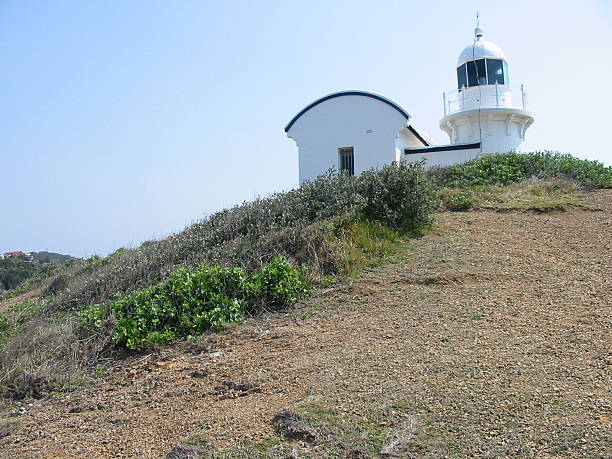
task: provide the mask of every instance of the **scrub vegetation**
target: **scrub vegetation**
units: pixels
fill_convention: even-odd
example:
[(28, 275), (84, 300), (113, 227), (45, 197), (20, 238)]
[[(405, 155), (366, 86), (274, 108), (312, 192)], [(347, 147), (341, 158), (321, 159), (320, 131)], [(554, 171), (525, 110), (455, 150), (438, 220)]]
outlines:
[(542, 212), (583, 206), (578, 191), (583, 188), (612, 188), (612, 169), (599, 163), (550, 152), (491, 156), (448, 168), (427, 171), (422, 164), (392, 165), (354, 177), (332, 171), (298, 188), (224, 210), (166, 238), (144, 243), (135, 249), (121, 249), (104, 258), (94, 256), (86, 260), (70, 260), (36, 283), (41, 290), (39, 297), (11, 303), (7, 310), (0, 302), (0, 390), (8, 397), (38, 396), (72, 386), (94, 370), (101, 359), (114, 358), (132, 352), (148, 352), (158, 346), (180, 339), (192, 338), (207, 331), (217, 331), (248, 316), (290, 307), (315, 287), (330, 285), (339, 279), (359, 275), (364, 268), (377, 264), (401, 248), (407, 239), (428, 231), (435, 211), (481, 209), (533, 211)]
[(514, 153), (489, 156), (450, 167), (438, 169), (432, 172), (441, 187), (460, 188), (470, 188), (489, 185), (507, 185), (527, 180), (547, 180), (556, 179), (569, 180), (584, 188), (612, 188), (612, 167), (607, 167), (598, 161), (581, 160), (567, 154), (561, 154), (557, 152), (544, 151), (524, 154)]
[(210, 328), (219, 330), (229, 323), (238, 321), (247, 313), (257, 313), (261, 307), (273, 307), (294, 304), (308, 289), (308, 285), (302, 280), (303, 274), (300, 269), (291, 267), (283, 258), (277, 257), (250, 275), (241, 268), (222, 268), (203, 265), (192, 271), (183, 268), (171, 275), (169, 280), (127, 296), (108, 305), (94, 305), (87, 308), (78, 318), (85, 330), (97, 331), (106, 328), (106, 321), (113, 320), (112, 344), (135, 351), (152, 345), (172, 342), (178, 338), (193, 337)]
[(547, 151), (523, 154), (513, 153), (485, 157), (446, 168), (433, 169), (429, 172), (437, 186), (442, 208), (453, 211), (464, 211), (470, 209), (519, 210), (529, 210), (537, 212), (545, 212), (573, 207), (582, 207), (583, 203), (577, 192), (582, 189), (612, 189), (612, 169), (597, 161), (580, 160), (570, 155)]
[(421, 164), (389, 166), (354, 177), (332, 171), (296, 189), (219, 212), (165, 239), (146, 242), (136, 249), (121, 249), (107, 257), (73, 261), (47, 280), (35, 314), (25, 322), (17, 322), (8, 311), (4, 325), (5, 344), (0, 351), (0, 388), (12, 397), (39, 396), (51, 390), (60, 390), (78, 379), (81, 371), (90, 367), (101, 358), (129, 351), (149, 349), (153, 346), (197, 335), (208, 329), (217, 330), (247, 315), (283, 308), (295, 303), (313, 285), (332, 282), (335, 277), (354, 274), (392, 253), (401, 237), (422, 232), (430, 223), (437, 201), (434, 183), (425, 175)]

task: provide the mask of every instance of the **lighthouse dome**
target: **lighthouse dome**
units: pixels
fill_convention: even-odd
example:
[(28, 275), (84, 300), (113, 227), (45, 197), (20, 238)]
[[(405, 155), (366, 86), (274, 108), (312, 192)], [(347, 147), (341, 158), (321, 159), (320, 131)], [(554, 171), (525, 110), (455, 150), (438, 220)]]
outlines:
[(494, 43), (483, 38), (484, 31), (481, 27), (477, 27), (474, 32), (476, 39), (474, 43), (466, 46), (459, 56), (457, 63), (457, 68), (466, 62), (484, 58), (501, 59), (507, 62), (507, 60), (501, 48)]

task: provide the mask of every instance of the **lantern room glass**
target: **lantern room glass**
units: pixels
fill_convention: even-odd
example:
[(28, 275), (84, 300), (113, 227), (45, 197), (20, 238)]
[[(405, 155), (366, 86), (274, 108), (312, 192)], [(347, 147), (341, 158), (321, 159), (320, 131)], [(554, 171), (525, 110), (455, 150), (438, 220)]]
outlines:
[(458, 89), (460, 90), (468, 86), (467, 81), (466, 64), (462, 64), (461, 66), (457, 68), (457, 73)]
[(488, 80), (488, 84), (504, 84), (504, 68), (502, 60), (498, 59), (486, 59), (486, 63)]
[(457, 79), (458, 89), (461, 90), (467, 87), (472, 87), (482, 85), (509, 84), (507, 63), (500, 59), (488, 59), (484, 58), (472, 61), (468, 61), (457, 68)]

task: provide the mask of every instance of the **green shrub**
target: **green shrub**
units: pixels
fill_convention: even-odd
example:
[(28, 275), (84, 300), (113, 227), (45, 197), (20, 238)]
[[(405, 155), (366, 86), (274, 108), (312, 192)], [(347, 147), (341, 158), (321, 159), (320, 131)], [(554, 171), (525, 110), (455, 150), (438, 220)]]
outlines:
[(422, 163), (402, 163), (389, 165), (377, 170), (366, 171), (358, 178), (357, 187), (358, 194), (363, 196), (365, 203), (361, 212), (365, 219), (375, 221), (398, 228), (412, 230), (429, 223), (430, 216), (436, 204), (433, 184), (423, 173)]
[[(87, 260), (72, 260), (44, 278), (40, 286), (47, 296), (37, 303), (42, 305), (27, 322), (16, 328), (5, 345), (0, 346), (0, 390), (8, 387), (11, 393), (39, 393), (46, 387), (57, 387), (93, 364), (112, 347), (119, 349), (143, 349), (149, 346), (199, 334), (205, 330), (219, 328), (248, 314), (281, 307), (294, 303), (307, 287), (306, 277), (313, 282), (329, 274), (344, 273), (349, 265), (352, 274), (371, 264), (378, 254), (390, 253), (393, 245), (383, 230), (391, 224), (393, 235), (411, 230), (428, 221), (435, 193), (420, 164), (392, 166), (358, 177), (332, 171), (295, 189), (221, 211), (167, 238), (146, 242), (136, 249), (122, 249), (104, 258), (92, 257)], [(338, 221), (356, 225), (341, 237), (332, 237)], [(12, 375), (3, 380), (1, 373)], [(304, 267), (298, 271), (289, 265)], [(275, 259), (280, 254), (286, 261)], [(379, 207), (388, 198), (391, 202)]]
[(89, 332), (103, 327), (107, 319), (114, 322), (112, 341), (116, 346), (134, 350), (156, 344), (167, 343), (179, 338), (197, 335), (208, 329), (220, 329), (229, 323), (239, 321), (246, 311), (253, 311), (261, 307), (277, 308), (295, 303), (308, 287), (302, 280), (302, 270), (292, 267), (282, 257), (277, 257), (249, 276), (242, 268), (223, 268), (204, 265), (193, 271), (182, 269), (172, 274), (169, 280), (120, 299), (107, 306), (95, 305), (85, 309), (79, 318), (83, 328)]
[(612, 167), (608, 167), (597, 161), (581, 160), (567, 154), (545, 151), (521, 154), (517, 153), (511, 153), (487, 156), (439, 170), (432, 173), (436, 180), (441, 186), (450, 187), (466, 187), (484, 185), (505, 185), (522, 181), (530, 178), (545, 179), (559, 178), (572, 180), (585, 187), (600, 188), (612, 188)]
[(303, 271), (292, 267), (282, 257), (276, 257), (252, 275), (248, 287), (246, 300), (249, 302), (249, 309), (254, 312), (254, 308), (261, 307), (271, 307), (276, 308), (294, 304), (305, 291), (307, 287), (303, 282)]

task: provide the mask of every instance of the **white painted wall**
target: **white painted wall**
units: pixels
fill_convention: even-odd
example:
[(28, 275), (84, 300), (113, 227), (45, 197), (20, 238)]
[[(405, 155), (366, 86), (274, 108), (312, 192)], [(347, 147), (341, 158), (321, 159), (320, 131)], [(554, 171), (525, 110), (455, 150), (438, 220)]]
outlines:
[(419, 153), (417, 148), (413, 153), (403, 155), (403, 160), (407, 162), (414, 162), (426, 159), (425, 166), (426, 167), (449, 166), (474, 159), (480, 156), (480, 149), (459, 150), (424, 153)]
[[(299, 150), (299, 183), (313, 179), (325, 172), (332, 166), (339, 170), (339, 161), (338, 148), (352, 146), (354, 150), (354, 163), (356, 176), (366, 170), (379, 167), (397, 160), (398, 156), (396, 141), (399, 141), (398, 134), (406, 126), (408, 121), (400, 112), (384, 102), (370, 97), (358, 95), (346, 95), (326, 100), (313, 107), (296, 120), (286, 134), (295, 141)], [(414, 142), (407, 134), (405, 141)]]
[(506, 153), (512, 151), (520, 151), (520, 147), (525, 137), (526, 130), (533, 122), (533, 118), (530, 113), (523, 109), (501, 108), (484, 108), (480, 110), (471, 110), (461, 111), (445, 117), (440, 122), (440, 128), (448, 134), (452, 145), (456, 144), (482, 142), (482, 153)]
[(404, 159), (404, 151), (406, 148), (421, 147), (423, 146), (423, 143), (406, 127), (397, 133), (396, 142), (396, 156), (395, 161), (398, 162)]

